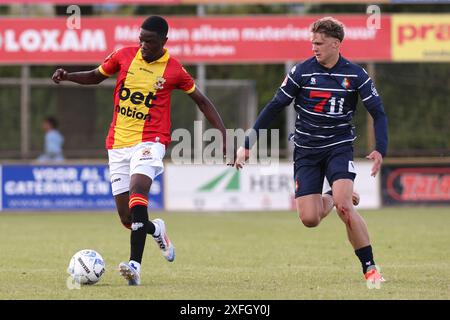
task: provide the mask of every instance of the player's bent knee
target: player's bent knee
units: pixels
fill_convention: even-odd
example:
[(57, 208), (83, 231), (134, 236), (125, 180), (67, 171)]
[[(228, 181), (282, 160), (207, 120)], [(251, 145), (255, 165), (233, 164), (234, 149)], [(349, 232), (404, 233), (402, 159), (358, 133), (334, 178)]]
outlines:
[(320, 220), (318, 217), (310, 216), (300, 215), (300, 218), (304, 226), (309, 227), (307, 228), (312, 228), (318, 226), (320, 222)]
[(124, 227), (131, 230), (131, 225), (133, 224), (130, 223), (121, 221)]
[(118, 210), (120, 220), (123, 226), (128, 229), (131, 229), (131, 223), (132, 225), (131, 216), (129, 212), (128, 207), (127, 210)]
[(123, 225), (127, 228), (131, 228), (131, 223), (132, 223), (131, 219), (131, 215), (127, 207), (126, 210), (118, 210), (120, 220)]
[(123, 226), (128, 229), (131, 229), (131, 223), (132, 225), (131, 216), (124, 216), (120, 215), (120, 220)]

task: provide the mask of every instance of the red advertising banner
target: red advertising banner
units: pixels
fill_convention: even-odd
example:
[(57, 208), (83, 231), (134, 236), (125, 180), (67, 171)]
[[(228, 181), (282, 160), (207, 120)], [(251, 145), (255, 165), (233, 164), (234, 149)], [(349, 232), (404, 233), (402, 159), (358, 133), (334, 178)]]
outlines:
[[(238, 17), (167, 17), (170, 27), (167, 46), (171, 54), (185, 63), (282, 63), (290, 60), (295, 61), (302, 60), (312, 56), (309, 27), (320, 16), (264, 16)], [(0, 19), (0, 64), (68, 64), (72, 63), (82, 64), (99, 63), (112, 51), (120, 47), (138, 45), (139, 26), (144, 18), (81, 18), (80, 29), (71, 29), (67, 27), (65, 18), (9, 18)], [(367, 17), (362, 15), (354, 16), (335, 16), (344, 23), (346, 35), (342, 47), (342, 52), (345, 57), (357, 61), (391, 61), (391, 21), (389, 16), (381, 17), (381, 28), (377, 29), (366, 27)]]
[[(232, 4), (236, 5), (249, 4), (253, 4), (294, 3), (309, 3), (313, 2), (318, 3), (366, 3), (366, 0), (308, 0), (237, 0), (96, 0), (95, 4), (109, 3), (128, 4), (193, 4)], [(58, 4), (93, 4), (93, 0), (2, 0), (2, 3), (12, 3), (35, 4), (45, 3)], [(374, 0), (370, 3), (387, 3), (391, 0)], [(414, 0), (410, 0), (409, 2), (414, 2)]]
[[(367, 0), (308, 0), (249, 0), (230, 0), (226, 1), (222, 0), (180, 0), (184, 4), (225, 4), (223, 3), (230, 4), (263, 4), (286, 3), (337, 3), (341, 4), (346, 3), (362, 3), (367, 4)], [(369, 2), (373, 4), (376, 3), (387, 3), (391, 0), (373, 0)]]
[(408, 166), (409, 165), (399, 166), (387, 165), (382, 168), (382, 192), (384, 205), (400, 205), (405, 204), (409, 205), (418, 204), (450, 204), (450, 165)]

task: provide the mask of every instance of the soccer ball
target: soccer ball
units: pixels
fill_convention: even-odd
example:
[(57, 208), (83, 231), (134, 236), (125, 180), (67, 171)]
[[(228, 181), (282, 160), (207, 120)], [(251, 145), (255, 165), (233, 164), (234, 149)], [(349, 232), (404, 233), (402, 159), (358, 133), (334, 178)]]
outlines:
[(105, 271), (105, 263), (102, 257), (99, 253), (94, 250), (90, 249), (87, 249), (79, 251), (73, 255), (70, 261), (67, 271), (76, 283), (83, 284), (94, 284), (98, 282)]

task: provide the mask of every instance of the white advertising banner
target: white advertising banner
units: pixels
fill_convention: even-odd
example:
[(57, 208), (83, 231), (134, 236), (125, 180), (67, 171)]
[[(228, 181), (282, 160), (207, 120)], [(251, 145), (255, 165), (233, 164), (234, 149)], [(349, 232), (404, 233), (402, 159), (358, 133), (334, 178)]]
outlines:
[(292, 166), (281, 164), (277, 173), (266, 174), (263, 166), (248, 165), (242, 170), (238, 171), (234, 168), (221, 165), (186, 165), (180, 166), (167, 164), (165, 174), (166, 184), (166, 210), (203, 210), (226, 211), (255, 210), (289, 210), (293, 201), (293, 191)]
[[(214, 211), (240, 211), (263, 210), (295, 210), (293, 170), (293, 165), (289, 163), (281, 163), (276, 168), (260, 165), (246, 165), (243, 170), (238, 171), (233, 168), (220, 165), (179, 165), (167, 164), (165, 171), (166, 191), (165, 205), (166, 210), (187, 211), (209, 210)], [(355, 162), (358, 175), (355, 181), (355, 189), (360, 193), (361, 201), (358, 207), (362, 209), (371, 208), (376, 208), (380, 207), (379, 186), (379, 178), (370, 177), (371, 162)]]
[(373, 165), (373, 161), (366, 161), (363, 160), (359, 161), (355, 161), (356, 171), (357, 175), (355, 179), (354, 190), (360, 194), (360, 203), (356, 209), (376, 209), (381, 207), (381, 183), (380, 185), (381, 172), (378, 173), (376, 177), (371, 177), (371, 170)]

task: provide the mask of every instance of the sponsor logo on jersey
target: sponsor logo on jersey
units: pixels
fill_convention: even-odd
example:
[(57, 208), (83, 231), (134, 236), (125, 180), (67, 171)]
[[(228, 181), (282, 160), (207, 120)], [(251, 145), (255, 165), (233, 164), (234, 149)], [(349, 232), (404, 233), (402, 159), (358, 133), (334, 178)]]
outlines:
[(139, 105), (143, 103), (146, 107), (150, 108), (154, 105), (150, 103), (150, 102), (157, 99), (153, 92), (148, 92), (147, 96), (146, 94), (145, 96), (143, 92), (137, 91), (131, 92), (131, 90), (122, 84), (122, 85), (119, 91), (119, 96), (120, 100), (125, 101), (129, 100), (132, 104), (137, 105)]
[(147, 73), (153, 74), (153, 70), (152, 72), (151, 70), (141, 67), (140, 66), (139, 71), (149, 72)]
[[(157, 99), (153, 92), (148, 92), (147, 96), (143, 92), (137, 91), (133, 92), (122, 84), (118, 94), (120, 100), (125, 101), (137, 106), (143, 104), (148, 108), (155, 106), (151, 102)], [(146, 121), (150, 121), (150, 116), (148, 113), (144, 113), (137, 110), (137, 107), (124, 106), (116, 105), (115, 112), (127, 117)]]
[(127, 108), (123, 107), (117, 105), (115, 108), (115, 112), (119, 113), (124, 116), (130, 117), (134, 119), (137, 119), (146, 121), (150, 121), (150, 116), (149, 114), (145, 114), (141, 112), (137, 111), (137, 109), (136, 107), (132, 109), (128, 106)]

